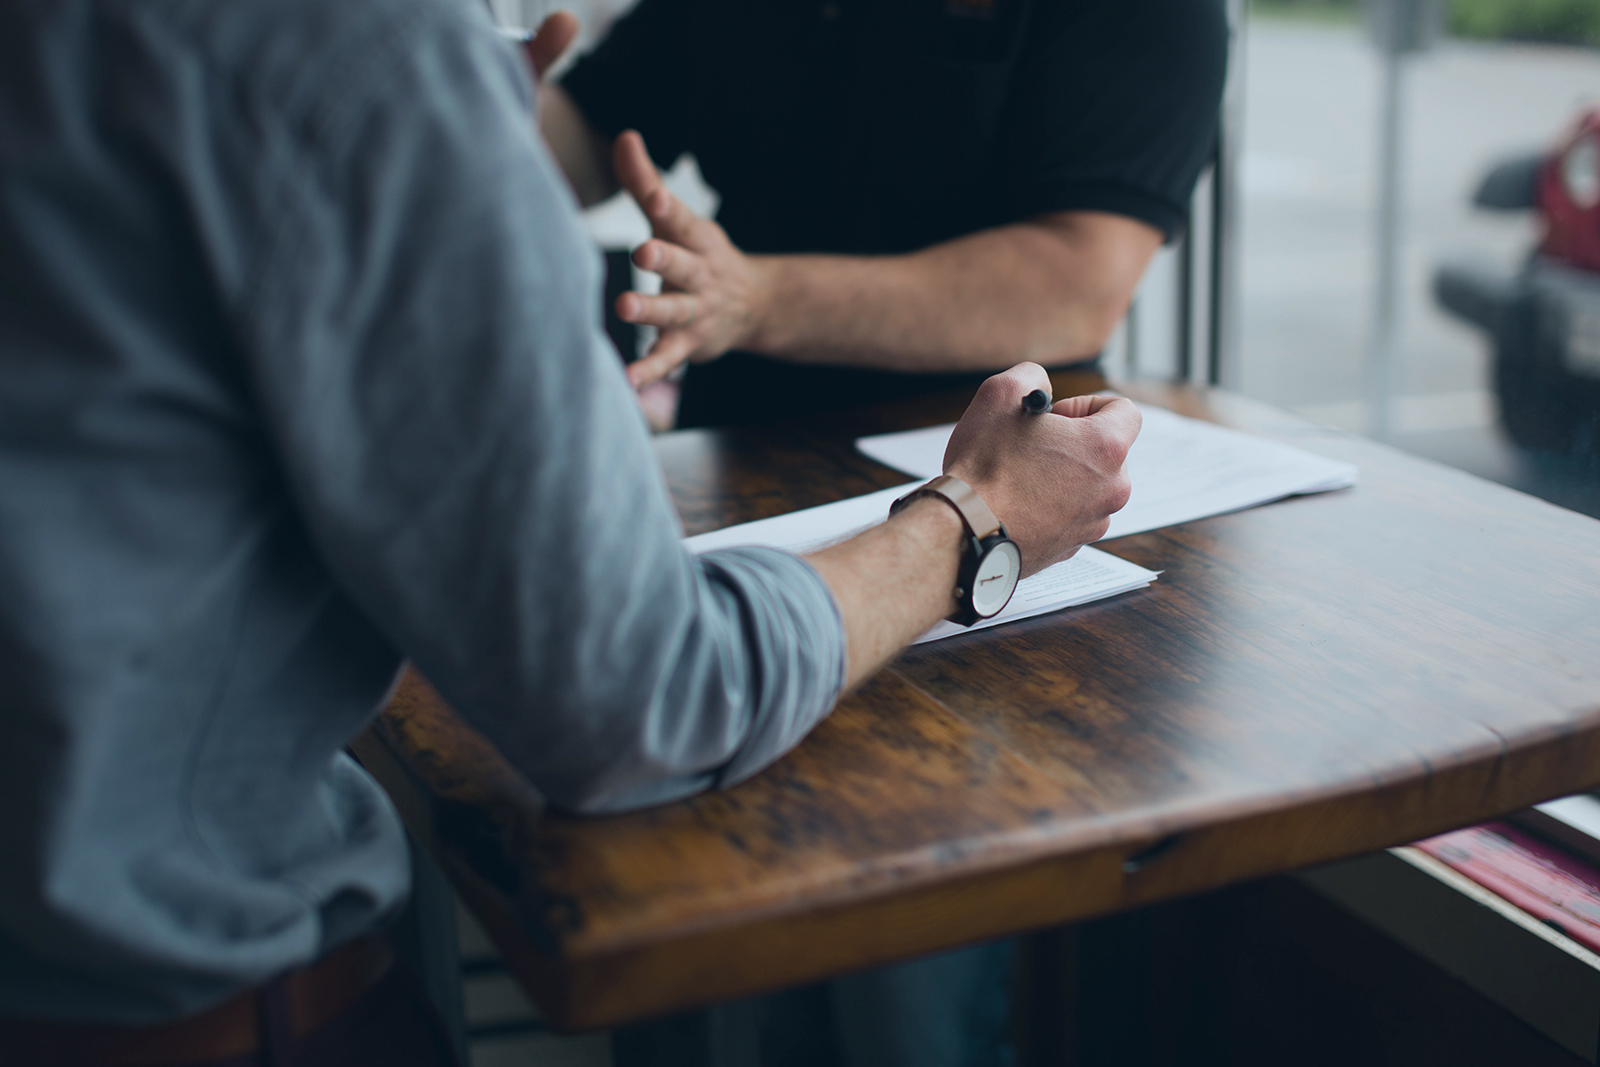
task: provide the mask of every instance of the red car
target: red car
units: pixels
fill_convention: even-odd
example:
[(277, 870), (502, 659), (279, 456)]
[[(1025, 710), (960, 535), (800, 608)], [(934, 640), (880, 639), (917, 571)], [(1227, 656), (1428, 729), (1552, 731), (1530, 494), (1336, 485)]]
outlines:
[(1495, 347), (1494, 378), (1503, 422), (1515, 443), (1529, 448), (1583, 456), (1600, 455), (1600, 109), (1584, 115), (1554, 153), (1509, 160), (1489, 171), (1473, 200), (1486, 210), (1537, 210), (1545, 224), (1541, 242), (1518, 273), (1510, 276), (1467, 263), (1442, 264), (1434, 275), (1434, 296), (1445, 309), (1485, 330)]

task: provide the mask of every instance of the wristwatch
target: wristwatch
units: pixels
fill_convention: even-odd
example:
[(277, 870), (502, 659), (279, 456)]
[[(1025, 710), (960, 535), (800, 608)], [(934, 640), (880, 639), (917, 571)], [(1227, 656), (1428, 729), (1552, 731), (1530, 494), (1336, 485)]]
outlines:
[(935, 497), (948, 503), (961, 516), (966, 534), (954, 596), (960, 607), (948, 619), (965, 627), (998, 614), (1009, 602), (1019, 581), (1022, 565), (1019, 549), (1002, 524), (970, 485), (955, 477), (943, 474), (894, 502), (890, 511), (891, 516), (913, 500), (927, 496)]

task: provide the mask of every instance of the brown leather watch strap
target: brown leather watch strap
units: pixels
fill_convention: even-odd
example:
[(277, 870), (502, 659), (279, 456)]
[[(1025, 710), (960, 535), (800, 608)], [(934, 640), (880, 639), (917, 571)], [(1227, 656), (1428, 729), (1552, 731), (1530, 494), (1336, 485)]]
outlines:
[(920, 496), (933, 495), (940, 497), (952, 505), (963, 518), (971, 534), (981, 542), (1001, 530), (1002, 525), (988, 506), (969, 484), (958, 478), (942, 474), (896, 502), (896, 508)]

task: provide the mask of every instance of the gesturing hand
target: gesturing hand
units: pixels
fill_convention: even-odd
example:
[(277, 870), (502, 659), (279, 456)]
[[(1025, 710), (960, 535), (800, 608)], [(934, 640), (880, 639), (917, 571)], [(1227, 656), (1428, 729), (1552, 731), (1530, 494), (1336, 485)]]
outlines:
[(755, 331), (768, 282), (757, 261), (741, 252), (714, 221), (698, 217), (665, 188), (638, 132), (626, 131), (615, 139), (613, 165), (618, 179), (633, 197), (650, 222), (654, 237), (634, 251), (633, 260), (639, 268), (662, 275), (663, 294), (652, 296), (629, 291), (618, 297), (616, 311), (623, 321), (658, 327), (660, 336), (647, 354), (627, 368), (635, 388), (661, 378), (686, 360), (707, 361), (738, 345)]
[(1034, 388), (1049, 388), (1048, 376), (1040, 366), (1025, 362), (985, 381), (952, 435), (944, 460), (944, 471), (971, 484), (1006, 527), (1022, 553), (1025, 573), (1033, 573), (1074, 554), (1078, 548), (1105, 535), (1111, 515), (1125, 506), (1131, 489), (1123, 464), (1143, 422), (1136, 406), (1124, 398), (1081, 396), (1056, 402), (1051, 412), (1036, 416), (1023, 412), (1022, 398)]

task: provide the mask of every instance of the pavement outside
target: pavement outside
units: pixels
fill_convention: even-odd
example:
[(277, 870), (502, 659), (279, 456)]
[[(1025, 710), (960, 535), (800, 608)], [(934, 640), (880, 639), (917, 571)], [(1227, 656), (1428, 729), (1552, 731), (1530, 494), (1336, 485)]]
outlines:
[[(1241, 389), (1249, 395), (1296, 410), (1319, 421), (1354, 430), (1362, 426), (1361, 377), (1372, 300), (1380, 71), (1378, 58), (1358, 27), (1255, 17), (1247, 27), (1241, 211)], [(1404, 116), (1403, 342), (1395, 443), (1415, 452), (1600, 516), (1600, 465), (1527, 455), (1510, 445), (1496, 425), (1496, 407), (1489, 385), (1489, 349), (1481, 334), (1443, 315), (1430, 298), (1430, 274), (1440, 258), (1464, 252), (1512, 270), (1538, 239), (1533, 217), (1484, 212), (1470, 206), (1471, 193), (1488, 166), (1504, 156), (1551, 147), (1583, 107), (1600, 104), (1600, 51), (1552, 46), (1448, 41), (1411, 61)]]

